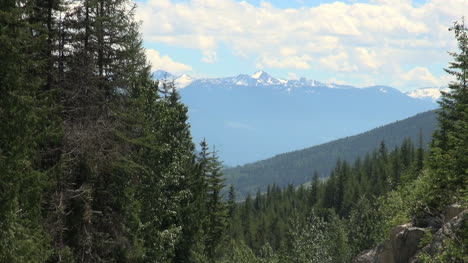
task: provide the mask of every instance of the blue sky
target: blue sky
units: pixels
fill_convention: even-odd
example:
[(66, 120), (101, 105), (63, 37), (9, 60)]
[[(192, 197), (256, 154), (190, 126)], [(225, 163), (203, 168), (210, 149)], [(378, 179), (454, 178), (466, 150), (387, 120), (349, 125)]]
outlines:
[(404, 91), (420, 87), (445, 86), (450, 79), (442, 70), (450, 60), (447, 51), (456, 51), (456, 44), (447, 28), (455, 21), (468, 14), (468, 0), (371, 0), (367, 1), (349, 0), (334, 1), (308, 0), (275, 1), (195, 0), (138, 0), (137, 19), (142, 21), (142, 33), (148, 57), (154, 69), (163, 69), (177, 75), (188, 74), (196, 78), (233, 76), (242, 73), (252, 73), (258, 70), (264, 70), (277, 77), (290, 79), (304, 77), (324, 82), (345, 83), (360, 87), (379, 84), (392, 86)]

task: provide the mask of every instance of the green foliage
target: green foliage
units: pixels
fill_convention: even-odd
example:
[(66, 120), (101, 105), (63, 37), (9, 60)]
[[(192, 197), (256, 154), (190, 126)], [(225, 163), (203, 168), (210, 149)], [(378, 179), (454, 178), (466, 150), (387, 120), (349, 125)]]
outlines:
[(438, 112), (439, 129), (434, 134), (434, 138), (431, 147), (430, 161), (429, 163), (432, 170), (431, 184), (434, 188), (430, 194), (436, 197), (427, 205), (439, 210), (448, 204), (468, 195), (467, 187), (459, 187), (462, 185), (468, 185), (468, 94), (468, 31), (463, 20), (460, 22), (455, 22), (453, 26), (450, 30), (454, 32), (458, 45), (459, 52), (450, 52), (455, 62), (451, 62), (446, 72), (454, 76), (456, 80), (449, 84), (450, 91), (442, 94), (442, 98), (440, 102), (441, 109)]
[(327, 226), (323, 219), (317, 216), (313, 210), (310, 213), (303, 222), (296, 211), (291, 215), (288, 223), (289, 227), (287, 234), (286, 246), (281, 254), (281, 262), (298, 262), (302, 263), (311, 262), (323, 262), (321, 263), (333, 262), (331, 253), (330, 253), (327, 234)]
[(341, 263), (346, 263), (351, 261), (353, 254), (351, 245), (352, 245), (350, 238), (350, 230), (346, 220), (338, 217), (334, 212), (328, 222), (327, 231), (327, 243), (326, 247), (329, 247), (329, 252), (332, 258), (332, 262)]
[(223, 257), (217, 262), (222, 263), (238, 262), (241, 263), (255, 263), (260, 262), (250, 248), (244, 244), (245, 243), (232, 241), (231, 242), (227, 247), (226, 245), (225, 251), (221, 254), (223, 254)]
[(418, 243), (418, 248), (421, 249), (428, 245), (430, 245), (433, 235), (431, 231), (426, 229), (424, 235), (420, 241), (419, 245)]
[(208, 151), (208, 147), (205, 141), (201, 141), (201, 149), (199, 161), (201, 165), (202, 173), (205, 179), (206, 185), (206, 200), (205, 209), (207, 214), (207, 218), (204, 226), (204, 230), (206, 235), (205, 243), (205, 247), (208, 258), (212, 261), (217, 257), (218, 251), (222, 240), (223, 240), (227, 225), (227, 208), (222, 199), (221, 191), (224, 187), (222, 176), (222, 163), (219, 161), (215, 151), (211, 152)]
[(392, 228), (398, 225), (401, 225), (410, 222), (411, 218), (410, 208), (413, 203), (414, 199), (409, 196), (414, 196), (414, 188), (415, 184), (409, 184), (407, 185), (403, 185), (398, 188), (398, 190), (394, 190), (379, 198), (378, 203), (379, 216), (381, 216), (382, 224), (381, 228), (382, 228), (383, 233), (389, 233)]
[(360, 252), (374, 246), (379, 242), (383, 240), (384, 236), (382, 229), (382, 222), (383, 224), (382, 216), (377, 207), (376, 202), (369, 200), (367, 197), (363, 196), (357, 203), (353, 210), (352, 209), (348, 223), (349, 235), (351, 245), (352, 255), (356, 255)]
[[(458, 242), (451, 239), (445, 239), (440, 250), (435, 256), (431, 256), (425, 253), (417, 257), (417, 263), (448, 263), (446, 262), (455, 263), (462, 263), (467, 262), (468, 258), (466, 249), (466, 244), (461, 244)], [(465, 239), (466, 241), (466, 236)]]
[(46, 178), (45, 173), (35, 170), (33, 163), (40, 142), (39, 138), (43, 138), (43, 132), (40, 128), (46, 117), (43, 113), (42, 108), (45, 101), (39, 97), (41, 87), (43, 83), (41, 78), (37, 76), (40, 67), (44, 61), (38, 55), (46, 40), (40, 35), (30, 33), (34, 30), (38, 31), (43, 30), (41, 24), (33, 22), (32, 15), (35, 5), (30, 1), (7, 1), (0, 6), (0, 93), (0, 158), (0, 262), (40, 262), (45, 260), (49, 254), (48, 240), (42, 224), (41, 204), (42, 200), (42, 193), (46, 184)]

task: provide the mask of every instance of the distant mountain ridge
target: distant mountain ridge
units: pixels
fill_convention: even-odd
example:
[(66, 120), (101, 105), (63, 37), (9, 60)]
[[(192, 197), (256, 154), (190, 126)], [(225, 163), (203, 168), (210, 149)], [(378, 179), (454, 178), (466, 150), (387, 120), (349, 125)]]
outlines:
[[(177, 76), (163, 70), (158, 70), (153, 73), (153, 79), (163, 80), (164, 79), (175, 82), (177, 88), (184, 88), (193, 83), (194, 84), (208, 83), (222, 85), (249, 86), (276, 86), (288, 89), (289, 88), (324, 87), (331, 88), (346, 89), (357, 88), (353, 86), (331, 83), (325, 83), (314, 80), (311, 80), (303, 77), (298, 79), (290, 79), (288, 80), (274, 77), (262, 70), (256, 72), (251, 75), (244, 74), (240, 74), (234, 77), (216, 78), (205, 78), (197, 79), (185, 74)], [(440, 91), (447, 91), (448, 87), (423, 87), (402, 93), (413, 98), (435, 101), (439, 99), (441, 95)], [(378, 86), (383, 88), (382, 92), (385, 93), (385, 89), (394, 89), (386, 86)], [(376, 86), (363, 87), (366, 88), (371, 88)]]
[(402, 143), (405, 138), (411, 138), (413, 143), (417, 144), (420, 130), (423, 132), (423, 143), (427, 146), (436, 127), (436, 116), (434, 111), (428, 111), (409, 118), (374, 129), (357, 135), (344, 138), (323, 144), (304, 149), (277, 155), (271, 158), (245, 165), (226, 169), (224, 170), (227, 185), (233, 184), (235, 187), (240, 197), (244, 197), (249, 193), (255, 193), (257, 190), (264, 191), (267, 185), (275, 183), (282, 187), (288, 184), (299, 185), (311, 180), (313, 173), (316, 169), (321, 177), (328, 177), (335, 164), (338, 159), (345, 160), (352, 163), (359, 155), (363, 159), (365, 154), (379, 147), (380, 142), (383, 140), (389, 150)]
[(192, 135), (196, 143), (204, 138), (219, 151), (220, 156), (226, 165), (232, 166), (261, 160), (281, 153), (316, 145), (369, 130), (437, 107), (435, 101), (416, 99), (388, 86), (373, 86), (365, 88), (356, 88), (352, 86), (321, 82), (304, 78), (289, 80), (277, 78), (262, 70), (250, 75), (244, 74), (223, 78), (203, 78), (195, 79), (186, 75), (178, 76), (162, 71), (154, 72), (154, 78), (164, 78), (169, 81), (174, 81), (179, 90), (183, 102), (188, 106)]
[[(177, 88), (184, 88), (193, 83), (208, 83), (222, 85), (247, 86), (276, 86), (286, 88), (309, 87), (317, 87), (340, 88), (356, 88), (349, 85), (343, 85), (331, 83), (324, 83), (317, 81), (304, 78), (285, 80), (287, 79), (275, 78), (266, 72), (261, 70), (254, 73), (252, 75), (242, 74), (233, 77), (217, 78), (205, 78), (195, 79), (185, 74), (177, 76), (162, 70), (158, 70), (153, 73), (153, 79), (175, 81)], [(190, 78), (191, 82), (181, 82), (177, 85), (178, 80), (183, 78)]]

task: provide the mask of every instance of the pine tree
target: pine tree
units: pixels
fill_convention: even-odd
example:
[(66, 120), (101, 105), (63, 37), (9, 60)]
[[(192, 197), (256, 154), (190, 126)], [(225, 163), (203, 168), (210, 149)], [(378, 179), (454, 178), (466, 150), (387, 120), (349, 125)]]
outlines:
[[(117, 134), (122, 131), (123, 113), (130, 104), (131, 96), (139, 92), (136, 87), (142, 85), (149, 86), (149, 68), (146, 62), (138, 33), (138, 24), (134, 20), (134, 10), (128, 8), (128, 1), (81, 0), (64, 6), (56, 18), (60, 26), (51, 27), (60, 33), (49, 35), (58, 37), (52, 43), (53, 54), (59, 54), (59, 58), (53, 64), (58, 75), (51, 77), (57, 82), (54, 86), (60, 87), (61, 118), (63, 131), (60, 147), (60, 157), (55, 169), (55, 188), (48, 201), (51, 211), (48, 220), (54, 223), (49, 226), (55, 249), (54, 261), (64, 261), (64, 254), (69, 254), (83, 262), (98, 262), (118, 258), (129, 260), (135, 255), (139, 241), (130, 230), (135, 230), (137, 209), (135, 197), (137, 176), (136, 169), (126, 163), (130, 156), (136, 156), (132, 149), (137, 148)], [(141, 135), (133, 129), (132, 139)]]
[(208, 222), (206, 234), (206, 248), (208, 257), (212, 263), (217, 255), (217, 251), (226, 231), (227, 215), (226, 207), (221, 192), (224, 187), (222, 176), (222, 167), (221, 163), (218, 159), (216, 151), (214, 149), (206, 165), (207, 173), (206, 172), (207, 191), (207, 210)]
[(44, 133), (40, 123), (46, 117), (41, 114), (44, 101), (41, 97), (41, 86), (45, 80), (38, 74), (45, 62), (39, 54), (46, 40), (36, 32), (44, 31), (43, 26), (32, 19), (35, 13), (35, 3), (30, 1), (3, 1), (0, 10), (0, 87), (1, 91), (0, 102), (0, 248), (0, 262), (42, 262), (46, 260), (50, 251), (47, 245), (47, 240), (44, 231), (41, 210), (42, 193), (47, 183), (47, 179), (44, 173), (33, 168), (33, 160)]
[(423, 169), (424, 157), (423, 140), (423, 136), (422, 129), (420, 129), (418, 141), (417, 157), (417, 161), (416, 166), (417, 171), (421, 171)]
[(429, 205), (438, 208), (443, 207), (453, 199), (462, 196), (467, 196), (468, 174), (468, 90), (468, 31), (462, 18), (462, 22), (455, 22), (453, 27), (449, 29), (454, 32), (458, 45), (459, 52), (450, 52), (454, 60), (445, 71), (457, 79), (449, 84), (450, 91), (446, 93), (442, 93), (442, 98), (440, 102), (441, 109), (438, 112), (439, 129), (435, 132), (431, 146), (430, 165), (433, 171), (433, 181), (434, 193), (431, 195), (437, 198)]
[(315, 170), (313, 175), (311, 188), (310, 189), (309, 203), (310, 207), (313, 207), (318, 201), (318, 196), (319, 182), (319, 178), (317, 170)]
[(231, 218), (233, 217), (236, 207), (236, 196), (234, 186), (231, 184), (229, 188), (227, 204), (228, 212), (228, 217)]

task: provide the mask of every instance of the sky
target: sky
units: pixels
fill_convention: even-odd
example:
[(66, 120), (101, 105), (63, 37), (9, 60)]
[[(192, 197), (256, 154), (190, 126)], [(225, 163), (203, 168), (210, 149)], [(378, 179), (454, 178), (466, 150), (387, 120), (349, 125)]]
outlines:
[(148, 58), (154, 70), (162, 69), (176, 75), (187, 74), (195, 78), (235, 76), (239, 74), (250, 74), (259, 70), (263, 70), (278, 78), (293, 79), (303, 77), (320, 81), (364, 87), (374, 85), (387, 85), (405, 91), (423, 87), (438, 87), (447, 85), (451, 78), (444, 71), (451, 59), (447, 51), (456, 51), (457, 47), (453, 34), (447, 29), (456, 21), (468, 15), (468, 0), (343, 0), (339, 1), (317, 0), (248, 0), (244, 1), (228, 0), (137, 0), (136, 19), (142, 22), (141, 31)]

